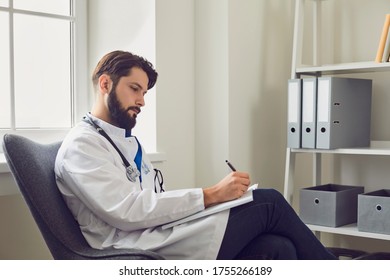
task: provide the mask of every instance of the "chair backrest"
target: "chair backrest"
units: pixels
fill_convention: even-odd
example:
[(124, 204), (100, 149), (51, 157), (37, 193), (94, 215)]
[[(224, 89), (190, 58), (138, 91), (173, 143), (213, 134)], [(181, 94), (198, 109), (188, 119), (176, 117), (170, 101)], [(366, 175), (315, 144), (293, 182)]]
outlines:
[(84, 258), (77, 253), (82, 252), (84, 247), (89, 247), (81, 232), (78, 224), (71, 213), (57, 187), (55, 178), (54, 167), (56, 156), (61, 143), (60, 142), (46, 145), (40, 144), (21, 136), (7, 134), (4, 137), (3, 148), (6, 159), (16, 182), (35, 220), (54, 259), (77, 259)]
[(3, 140), (3, 148), (6, 159), (15, 180), (33, 216), (54, 259), (121, 259), (130, 260), (141, 259), (145, 260), (158, 259), (164, 259), (163, 256), (151, 251), (132, 248), (126, 249), (112, 249), (101, 250), (90, 247), (81, 232), (79, 225), (68, 208), (57, 186), (54, 171), (55, 161), (61, 142), (50, 144), (40, 144), (21, 136), (6, 134)]

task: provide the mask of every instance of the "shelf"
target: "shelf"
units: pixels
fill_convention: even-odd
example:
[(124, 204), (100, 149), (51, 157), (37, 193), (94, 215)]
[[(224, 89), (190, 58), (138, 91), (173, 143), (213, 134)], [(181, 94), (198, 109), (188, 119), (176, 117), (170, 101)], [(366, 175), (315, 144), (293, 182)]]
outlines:
[(339, 154), (362, 155), (383, 155), (387, 156), (390, 155), (390, 141), (371, 141), (371, 143), (370, 147), (354, 148), (345, 148), (328, 150), (322, 149), (301, 149), (293, 148), (292, 147), (291, 152), (298, 153), (310, 153), (333, 154)]
[[(320, 66), (306, 65), (302, 64), (303, 46), (308, 43), (304, 39), (304, 19), (306, 11), (305, 0), (295, 0), (294, 30), (294, 35), (293, 40), (291, 78), (300, 78), (303, 76), (314, 76), (318, 77), (345, 74), (349, 77), (349, 74), (372, 73), (377, 72), (390, 72), (390, 62), (378, 63), (374, 61), (367, 61), (324, 65), (320, 65), (321, 43), (321, 6), (323, 1), (313, 1), (311, 16), (312, 18), (312, 23), (310, 27), (312, 31), (312, 60), (314, 64)], [(313, 155), (312, 163), (313, 175), (313, 185), (320, 185), (322, 178), (322, 154), (357, 155), (390, 156), (390, 141), (371, 141), (370, 147), (330, 149), (317, 149), (291, 148), (287, 147), (285, 166), (284, 196), (289, 203), (292, 204), (294, 189), (294, 184), (297, 154), (303, 154), (305, 153)], [(314, 225), (307, 225), (310, 229), (317, 233), (321, 232), (382, 240), (390, 240), (390, 234), (382, 234), (359, 231), (356, 223), (339, 227), (330, 227)]]
[(364, 73), (371, 72), (386, 71), (390, 71), (390, 62), (381, 63), (377, 63), (373, 61), (366, 62), (362, 62), (346, 63), (329, 65), (315, 66), (307, 66), (297, 67), (296, 72), (298, 74), (310, 74), (315, 75), (322, 74), (322, 75), (326, 74), (330, 75), (348, 73), (348, 74), (355, 73)]
[(371, 238), (383, 240), (390, 240), (390, 235), (388, 234), (383, 234), (367, 232), (359, 231), (356, 223), (352, 224), (351, 224), (339, 227), (330, 227), (315, 225), (306, 225), (313, 231), (324, 232), (329, 233), (345, 235), (352, 236), (368, 238)]

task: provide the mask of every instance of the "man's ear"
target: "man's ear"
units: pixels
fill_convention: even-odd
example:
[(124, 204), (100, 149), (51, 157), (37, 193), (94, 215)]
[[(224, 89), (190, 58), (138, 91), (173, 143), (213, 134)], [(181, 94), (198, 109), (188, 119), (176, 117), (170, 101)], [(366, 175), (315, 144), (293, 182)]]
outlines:
[(109, 75), (105, 74), (103, 74), (99, 77), (98, 82), (100, 92), (104, 93), (108, 93), (107, 94), (111, 92), (112, 85), (112, 81)]

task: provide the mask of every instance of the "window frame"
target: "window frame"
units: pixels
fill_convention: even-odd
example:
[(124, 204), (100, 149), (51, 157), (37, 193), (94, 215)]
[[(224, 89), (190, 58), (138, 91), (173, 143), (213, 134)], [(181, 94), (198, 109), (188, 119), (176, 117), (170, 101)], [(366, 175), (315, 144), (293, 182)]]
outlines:
[[(87, 0), (70, 0), (70, 15), (68, 16), (32, 11), (21, 10), (13, 8), (13, 0), (9, 0), (9, 7), (0, 7), (0, 11), (8, 12), (9, 18), (9, 29), (10, 75), (11, 107), (11, 129), (0, 129), (0, 143), (2, 144), (3, 136), (10, 133), (24, 136), (36, 141), (43, 143), (50, 143), (62, 140), (68, 132), (81, 118), (90, 107), (91, 99), (88, 89), (88, 82), (87, 35), (87, 15), (88, 11), (87, 6)], [(13, 16), (15, 13), (69, 20), (71, 28), (70, 65), (71, 77), (70, 81), (71, 115), (71, 126), (68, 128), (42, 129), (19, 129), (15, 128), (15, 89), (14, 69), (13, 20)], [(0, 144), (0, 153), (3, 151)]]

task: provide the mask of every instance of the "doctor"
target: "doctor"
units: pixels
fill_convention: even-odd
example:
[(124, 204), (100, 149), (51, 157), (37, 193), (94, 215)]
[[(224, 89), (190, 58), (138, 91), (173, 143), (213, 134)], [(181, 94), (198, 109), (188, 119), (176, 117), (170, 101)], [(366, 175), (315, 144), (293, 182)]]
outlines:
[(157, 73), (151, 64), (143, 58), (125, 51), (114, 51), (105, 55), (98, 63), (92, 77), (94, 88), (96, 92), (96, 100), (92, 109), (79, 124), (72, 129), (64, 140), (56, 159), (55, 171), (58, 186), (67, 204), (80, 226), (82, 232), (90, 246), (98, 249), (113, 248), (136, 248), (152, 250), (170, 259), (335, 259), (301, 221), (290, 206), (277, 191), (269, 189), (258, 189), (253, 192), (254, 201), (244, 205), (164, 230), (161, 225), (180, 219), (215, 204), (238, 198), (245, 192), (250, 184), (249, 174), (242, 172), (232, 172), (215, 185), (208, 187), (165, 191), (161, 172), (154, 168), (138, 140), (131, 132), (136, 123), (137, 117), (145, 103), (144, 96), (156, 83)]

